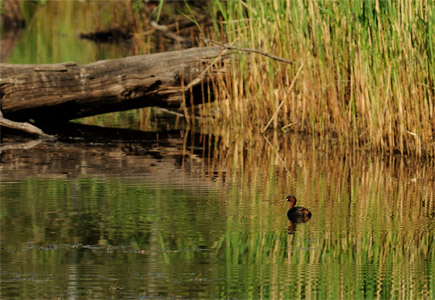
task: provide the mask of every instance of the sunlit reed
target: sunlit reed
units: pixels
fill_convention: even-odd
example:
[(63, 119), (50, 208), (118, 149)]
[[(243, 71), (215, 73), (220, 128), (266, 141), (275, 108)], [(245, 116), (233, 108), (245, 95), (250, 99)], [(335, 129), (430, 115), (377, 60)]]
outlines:
[[(336, 138), (341, 144), (383, 153), (405, 153), (420, 156), (435, 156), (434, 85), (435, 64), (434, 51), (434, 29), (435, 7), (431, 1), (271, 1), (247, 1), (231, 0), (225, 2), (213, 1), (215, 13), (220, 19), (215, 22), (216, 38), (222, 38), (229, 43), (236, 41), (235, 46), (257, 49), (291, 60), (294, 64), (285, 64), (257, 54), (237, 53), (227, 67), (228, 72), (224, 78), (216, 80), (215, 88), (218, 99), (214, 108), (218, 110), (220, 119), (217, 124), (222, 127), (226, 126), (236, 130), (262, 131), (276, 112), (277, 117), (269, 128), (308, 132), (317, 137)], [(289, 92), (289, 86), (303, 63), (302, 72)]]

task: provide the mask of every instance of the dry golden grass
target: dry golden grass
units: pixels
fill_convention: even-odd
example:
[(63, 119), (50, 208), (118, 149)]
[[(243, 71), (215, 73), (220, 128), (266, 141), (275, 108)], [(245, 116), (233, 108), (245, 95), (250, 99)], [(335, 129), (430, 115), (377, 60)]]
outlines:
[[(268, 128), (308, 132), (312, 132), (314, 137), (334, 138), (344, 145), (387, 154), (397, 152), (419, 156), (433, 157), (435, 153), (434, 86), (435, 62), (434, 55), (433, 28), (435, 9), (431, 1), (247, 1), (232, 0), (224, 3), (218, 1), (214, 2), (214, 8), (222, 14), (222, 22), (216, 22), (216, 32), (230, 43), (234, 41), (236, 46), (257, 49), (291, 60), (295, 64), (289, 65), (258, 54), (238, 52), (225, 68), (229, 71), (214, 83), (215, 92), (219, 101), (211, 105), (217, 119), (216, 125), (236, 131), (251, 131), (262, 132), (270, 121)], [(301, 67), (302, 69), (293, 87), (289, 88)]]

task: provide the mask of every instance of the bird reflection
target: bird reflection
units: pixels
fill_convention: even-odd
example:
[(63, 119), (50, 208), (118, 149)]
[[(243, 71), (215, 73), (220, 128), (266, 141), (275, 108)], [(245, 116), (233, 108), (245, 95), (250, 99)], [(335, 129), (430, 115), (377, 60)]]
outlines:
[(309, 221), (311, 217), (311, 215), (309, 216), (306, 215), (297, 217), (291, 216), (288, 215), (289, 223), (288, 230), (288, 234), (293, 234), (297, 231), (296, 230), (297, 225), (295, 224), (305, 223)]

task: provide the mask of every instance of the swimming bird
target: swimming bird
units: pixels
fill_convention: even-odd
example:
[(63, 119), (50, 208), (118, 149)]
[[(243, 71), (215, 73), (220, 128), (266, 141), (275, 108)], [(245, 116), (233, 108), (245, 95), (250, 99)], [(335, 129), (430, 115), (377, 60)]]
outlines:
[(307, 220), (303, 220), (308, 217), (308, 220), (311, 216), (311, 212), (306, 208), (302, 207), (295, 207), (297, 201), (295, 196), (294, 195), (290, 195), (285, 198), (285, 202), (286, 201), (290, 202), (290, 207), (287, 213), (288, 218), (291, 219), (297, 220), (302, 219), (300, 220), (305, 221)]

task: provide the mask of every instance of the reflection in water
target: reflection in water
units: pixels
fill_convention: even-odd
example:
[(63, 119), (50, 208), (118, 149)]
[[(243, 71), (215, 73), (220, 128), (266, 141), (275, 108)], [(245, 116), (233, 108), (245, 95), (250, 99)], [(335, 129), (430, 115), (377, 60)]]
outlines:
[[(313, 149), (311, 142), (297, 136), (280, 136), (268, 143), (262, 137), (248, 141), (239, 137), (217, 136), (186, 131), (150, 133), (114, 129), (110, 132), (89, 126), (78, 125), (58, 142), (43, 142), (30, 148), (6, 149), (2, 152), (1, 213), (1, 291), (3, 297), (24, 298), (27, 290), (38, 298), (72, 297), (81, 298), (134, 298), (143, 297), (218, 298), (223, 296), (238, 298), (313, 298), (332, 299), (355, 298), (434, 298), (433, 282), (435, 266), (434, 175), (432, 162), (413, 163), (400, 158), (385, 159), (325, 152)], [(283, 194), (289, 190), (303, 200), (303, 205), (313, 212), (313, 217), (287, 218), (283, 213), (287, 208), (281, 199)], [(103, 137), (120, 137), (107, 144)], [(91, 136), (93, 129), (100, 138), (96, 139)]]
[[(21, 29), (10, 31), (2, 30), (2, 46), (0, 58), (3, 62), (18, 64), (35, 64), (58, 63), (71, 61), (82, 64), (108, 59), (182, 49), (197, 45), (196, 39), (190, 38), (199, 35), (199, 30), (204, 31), (206, 26), (203, 22), (197, 23), (183, 17), (179, 18), (172, 10), (183, 11), (183, 4), (173, 1), (163, 8), (160, 21), (162, 26), (167, 22), (171, 26), (175, 33), (186, 38), (183, 42), (179, 43), (165, 37), (154, 30), (149, 30), (146, 19), (151, 18), (152, 12), (147, 10), (153, 10), (152, 3), (133, 4), (129, 1), (47, 1), (43, 4), (32, 1), (22, 1), (21, 6), (27, 25), (21, 33)], [(91, 40), (80, 38), (95, 33), (96, 40), (102, 41), (107, 38), (106, 43), (96, 43)], [(164, 12), (168, 6), (168, 13)], [(200, 30), (196, 25), (201, 26)]]
[(296, 224), (305, 223), (309, 221), (311, 219), (311, 215), (309, 216), (306, 215), (302, 216), (288, 216), (289, 222), (288, 229), (288, 233), (290, 234), (294, 234), (296, 231)]

